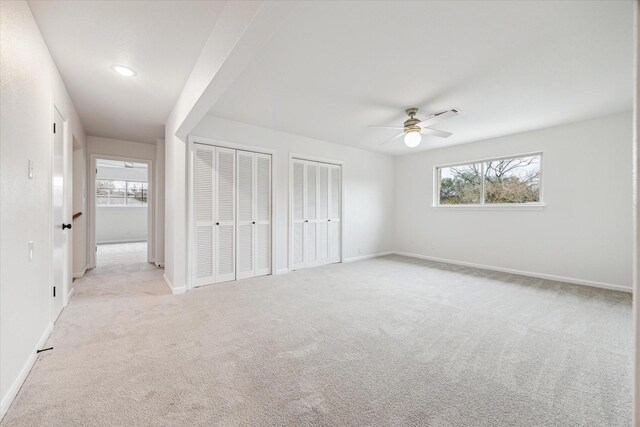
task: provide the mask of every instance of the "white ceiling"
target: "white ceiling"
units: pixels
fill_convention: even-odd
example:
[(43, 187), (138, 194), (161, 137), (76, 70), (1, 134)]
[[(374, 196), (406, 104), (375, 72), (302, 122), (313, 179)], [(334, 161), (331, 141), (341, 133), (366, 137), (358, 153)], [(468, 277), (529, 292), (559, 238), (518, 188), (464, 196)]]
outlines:
[(413, 106), (421, 107), (421, 115), (455, 107), (461, 110), (461, 115), (443, 122), (436, 127), (455, 133), (447, 140), (424, 136), (420, 150), (468, 142), (630, 110), (632, 106), (633, 6), (632, 1), (542, 1), (524, 2), (484, 1), (388, 2), (302, 2), (261, 52), (210, 111), (212, 115), (328, 141), (396, 154), (409, 152), (400, 138), (393, 144), (380, 148), (379, 143), (394, 135), (394, 131), (366, 129), (371, 124), (400, 125), (405, 118), (403, 109)]
[[(164, 136), (164, 124), (222, 9), (224, 2), (196, 1), (32, 1), (28, 2), (75, 105), (86, 131), (89, 135), (151, 143)], [(124, 78), (110, 69), (112, 64), (123, 64), (131, 67), (139, 74), (132, 78)]]

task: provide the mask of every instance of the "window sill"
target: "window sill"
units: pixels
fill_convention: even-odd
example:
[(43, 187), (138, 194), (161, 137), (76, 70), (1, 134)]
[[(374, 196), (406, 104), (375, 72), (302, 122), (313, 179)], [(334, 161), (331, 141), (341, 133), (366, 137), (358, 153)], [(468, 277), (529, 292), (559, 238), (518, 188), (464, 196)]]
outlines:
[(431, 209), (440, 210), (502, 210), (512, 211), (523, 210), (542, 210), (547, 206), (543, 203), (538, 203), (534, 204), (498, 204), (476, 205), (433, 205)]
[(142, 208), (146, 208), (149, 206), (147, 205), (96, 205), (97, 208), (135, 208), (133, 209)]

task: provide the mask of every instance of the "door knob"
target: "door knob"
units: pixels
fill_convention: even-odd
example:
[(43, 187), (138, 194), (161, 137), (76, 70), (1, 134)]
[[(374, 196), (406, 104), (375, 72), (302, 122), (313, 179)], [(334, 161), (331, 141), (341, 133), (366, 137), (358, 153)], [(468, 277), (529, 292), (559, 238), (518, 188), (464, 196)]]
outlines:
[(72, 228), (72, 224), (64, 224), (63, 222), (62, 227), (63, 230), (67, 229), (71, 229)]

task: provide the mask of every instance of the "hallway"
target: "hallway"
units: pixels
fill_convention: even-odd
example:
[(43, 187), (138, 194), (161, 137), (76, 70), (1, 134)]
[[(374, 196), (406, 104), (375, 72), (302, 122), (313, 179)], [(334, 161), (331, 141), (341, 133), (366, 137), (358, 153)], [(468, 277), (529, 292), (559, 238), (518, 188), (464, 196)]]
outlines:
[(104, 274), (103, 268), (117, 268), (124, 265), (128, 265), (146, 263), (147, 257), (147, 241), (142, 242), (125, 243), (103, 244), (97, 245), (97, 265), (100, 269), (99, 274)]

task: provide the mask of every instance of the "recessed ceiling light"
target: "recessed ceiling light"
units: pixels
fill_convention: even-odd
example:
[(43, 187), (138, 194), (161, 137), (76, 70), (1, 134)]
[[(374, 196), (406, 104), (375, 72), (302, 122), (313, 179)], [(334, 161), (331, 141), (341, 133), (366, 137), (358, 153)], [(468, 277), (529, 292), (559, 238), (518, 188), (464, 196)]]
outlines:
[(136, 75), (137, 73), (132, 69), (128, 67), (121, 65), (112, 65), (111, 67), (114, 71), (123, 76), (128, 77), (132, 77)]

